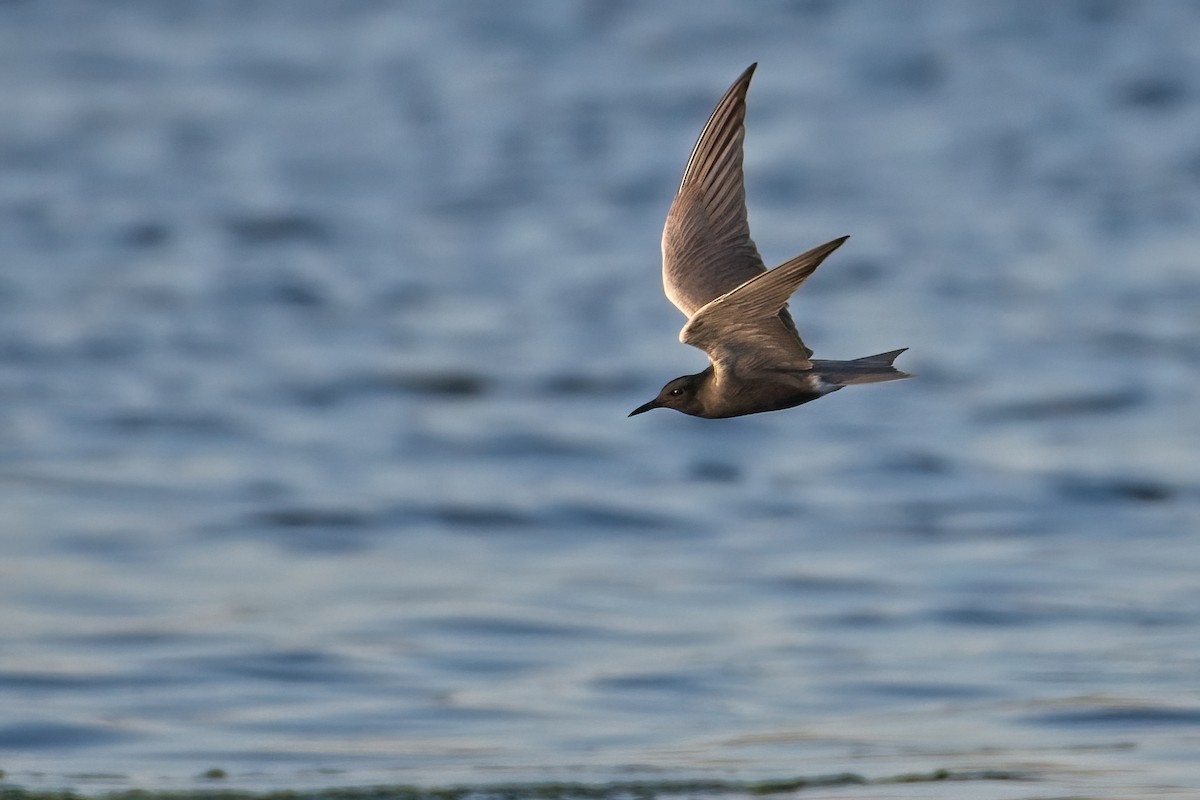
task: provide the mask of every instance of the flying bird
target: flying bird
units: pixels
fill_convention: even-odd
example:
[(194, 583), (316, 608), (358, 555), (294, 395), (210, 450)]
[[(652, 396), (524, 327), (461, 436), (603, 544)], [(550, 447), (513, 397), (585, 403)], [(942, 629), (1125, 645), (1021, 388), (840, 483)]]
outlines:
[(668, 299), (689, 318), (679, 334), (680, 342), (702, 349), (712, 362), (703, 372), (670, 380), (654, 399), (631, 412), (629, 417), (657, 408), (669, 408), (700, 418), (725, 418), (795, 407), (850, 385), (897, 380), (910, 377), (892, 364), (906, 348), (847, 361), (812, 359), (813, 351), (804, 344), (787, 308), (788, 299), (828, 256), (848, 239), (844, 236), (819, 246), (767, 271), (749, 233), (743, 177), (745, 95), (757, 64), (751, 64), (725, 93), (698, 138), (666, 220), (662, 241), (664, 291)]

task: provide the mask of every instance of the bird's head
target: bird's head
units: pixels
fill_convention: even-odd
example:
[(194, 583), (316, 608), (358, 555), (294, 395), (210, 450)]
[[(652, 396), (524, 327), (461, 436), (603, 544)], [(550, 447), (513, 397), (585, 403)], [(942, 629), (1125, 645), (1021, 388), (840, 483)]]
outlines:
[(701, 399), (701, 391), (710, 372), (706, 371), (698, 374), (679, 377), (666, 384), (656, 398), (632, 411), (628, 416), (633, 416), (657, 408), (670, 408), (694, 416), (703, 416), (704, 405)]

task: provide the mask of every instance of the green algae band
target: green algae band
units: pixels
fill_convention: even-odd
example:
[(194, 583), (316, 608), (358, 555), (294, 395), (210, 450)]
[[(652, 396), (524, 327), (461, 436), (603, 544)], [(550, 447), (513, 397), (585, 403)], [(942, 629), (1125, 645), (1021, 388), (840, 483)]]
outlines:
[(299, 791), (269, 791), (261, 792), (226, 790), (164, 791), (130, 790), (92, 794), (64, 791), (28, 790), (16, 787), (0, 787), (0, 800), (179, 800), (646, 800), (684, 796), (731, 797), (752, 797), (801, 792), (808, 789), (846, 785), (872, 785), (948, 781), (999, 781), (1030, 780), (1029, 776), (1017, 772), (996, 770), (961, 772), (940, 769), (925, 773), (914, 773), (871, 779), (852, 773), (762, 781), (680, 780), (595, 783), (566, 783), (562, 782), (462, 785), (426, 788), (405, 785)]

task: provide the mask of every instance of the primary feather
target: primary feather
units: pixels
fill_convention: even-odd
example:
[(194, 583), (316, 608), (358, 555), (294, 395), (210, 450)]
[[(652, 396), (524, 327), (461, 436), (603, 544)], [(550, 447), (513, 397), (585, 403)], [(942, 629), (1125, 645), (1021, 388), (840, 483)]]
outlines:
[[(743, 148), (747, 90), (755, 69), (756, 63), (745, 70), (721, 98), (696, 142), (665, 223), (662, 241), (664, 291), (668, 299), (689, 318), (705, 304), (764, 272), (765, 266), (750, 235), (745, 200), (743, 165)], [(784, 307), (778, 314), (785, 326), (795, 333), (795, 325)]]

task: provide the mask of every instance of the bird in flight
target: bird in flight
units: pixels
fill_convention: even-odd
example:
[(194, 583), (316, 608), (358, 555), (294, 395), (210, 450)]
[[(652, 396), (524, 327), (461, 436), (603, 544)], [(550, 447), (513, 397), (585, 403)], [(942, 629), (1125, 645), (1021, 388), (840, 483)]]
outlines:
[(788, 298), (848, 236), (818, 246), (768, 271), (750, 237), (743, 184), (743, 149), (746, 92), (757, 64), (751, 64), (725, 93), (699, 136), (666, 219), (662, 241), (664, 291), (668, 299), (689, 318), (680, 333), (680, 341), (703, 350), (712, 362), (703, 372), (670, 380), (654, 399), (631, 412), (629, 417), (657, 408), (671, 408), (689, 415), (707, 418), (727, 418), (794, 407), (853, 384), (899, 380), (910, 376), (892, 365), (905, 348), (847, 361), (812, 359), (813, 351), (803, 343), (787, 308)]

